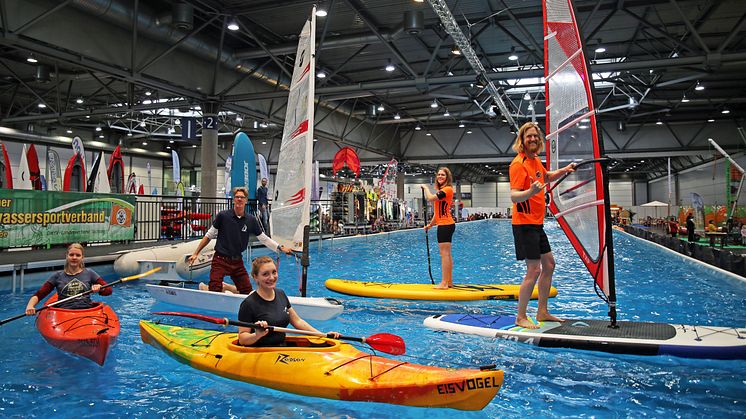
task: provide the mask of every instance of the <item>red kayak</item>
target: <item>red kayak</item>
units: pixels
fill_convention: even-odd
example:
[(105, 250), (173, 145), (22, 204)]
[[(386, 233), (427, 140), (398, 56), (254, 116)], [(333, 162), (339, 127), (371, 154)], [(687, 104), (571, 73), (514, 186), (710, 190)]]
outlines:
[[(120, 332), (120, 325), (118, 317), (108, 305), (97, 301), (93, 307), (86, 309), (65, 309), (53, 307), (39, 313), (36, 320), (36, 327), (47, 342), (57, 348), (89, 359), (103, 366), (111, 346), (115, 343)], [(56, 294), (49, 299), (48, 304), (57, 300)]]

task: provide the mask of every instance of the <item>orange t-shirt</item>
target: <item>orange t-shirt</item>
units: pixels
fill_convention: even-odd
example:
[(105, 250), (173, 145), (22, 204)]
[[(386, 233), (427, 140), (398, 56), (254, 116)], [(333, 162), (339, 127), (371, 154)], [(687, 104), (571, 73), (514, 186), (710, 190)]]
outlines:
[(456, 224), (451, 215), (451, 206), (453, 199), (453, 188), (450, 186), (446, 186), (435, 193), (441, 192), (445, 192), (445, 197), (434, 202), (435, 216), (435, 221), (436, 225), (445, 225)]
[[(523, 191), (530, 189), (530, 185), (537, 180), (543, 183), (547, 182), (546, 175), (547, 171), (538, 156), (530, 160), (524, 153), (519, 153), (511, 163), (509, 168), (510, 186), (511, 190), (516, 189)], [(517, 203), (513, 203), (512, 210), (512, 224), (517, 225), (542, 225), (544, 219), (546, 203), (545, 194), (541, 192), (534, 195), (524, 202)]]

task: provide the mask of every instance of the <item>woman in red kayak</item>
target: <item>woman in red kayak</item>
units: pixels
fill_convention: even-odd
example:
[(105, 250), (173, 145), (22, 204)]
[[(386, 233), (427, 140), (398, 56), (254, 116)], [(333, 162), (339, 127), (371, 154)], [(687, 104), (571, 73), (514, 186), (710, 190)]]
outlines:
[[(90, 290), (95, 293), (105, 296), (112, 294), (112, 287), (101, 288), (107, 284), (97, 273), (90, 269), (85, 268), (83, 252), (83, 246), (78, 243), (71, 243), (67, 249), (66, 260), (63, 271), (55, 272), (29, 300), (26, 307), (25, 313), (30, 316), (36, 313), (35, 305), (56, 289), (60, 301), (61, 300)], [(72, 309), (86, 309), (94, 305), (88, 294), (55, 306), (59, 308)]]
[[(284, 291), (276, 287), (278, 276), (278, 271), (273, 259), (268, 256), (259, 256), (252, 261), (251, 276), (256, 284), (255, 290), (247, 296), (241, 304), (238, 315), (238, 320), (243, 322), (256, 323), (264, 327), (272, 326), (279, 327), (286, 327), (291, 323), (296, 329), (316, 332), (320, 332), (300, 317), (292, 307)], [(269, 332), (265, 329), (255, 329), (243, 327), (239, 327), (239, 344), (246, 346), (285, 346), (285, 333), (279, 332)], [(340, 337), (338, 332), (329, 332), (335, 338)]]

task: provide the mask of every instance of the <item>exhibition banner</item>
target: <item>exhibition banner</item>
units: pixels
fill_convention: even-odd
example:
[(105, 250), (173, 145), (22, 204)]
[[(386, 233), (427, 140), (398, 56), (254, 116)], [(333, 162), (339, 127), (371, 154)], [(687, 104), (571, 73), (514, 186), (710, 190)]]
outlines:
[(0, 194), (0, 248), (61, 244), (76, 242), (91, 242), (124, 241), (134, 239), (134, 226), (135, 196), (131, 195), (25, 190), (15, 190), (1, 189)]

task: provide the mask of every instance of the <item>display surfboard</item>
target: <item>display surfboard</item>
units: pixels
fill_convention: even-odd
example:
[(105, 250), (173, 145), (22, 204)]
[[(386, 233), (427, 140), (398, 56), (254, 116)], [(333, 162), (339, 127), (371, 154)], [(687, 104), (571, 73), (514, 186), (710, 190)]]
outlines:
[[(390, 283), (370, 281), (360, 281), (331, 278), (326, 280), (325, 284), (327, 288), (333, 291), (349, 295), (373, 298), (381, 298), (413, 300), (448, 301), (502, 300), (517, 300), (521, 284), (460, 284), (448, 289), (434, 289), (432, 284), (420, 283)], [(549, 297), (557, 296), (557, 290), (552, 286)], [(538, 298), (538, 290), (534, 288), (532, 299)]]
[(138, 188), (138, 190), (137, 194), (140, 195), (144, 195), (145, 193), (144, 184), (140, 184)]
[(533, 322), (539, 325), (539, 329), (528, 329), (516, 326), (514, 316), (503, 316), (464, 314), (447, 314), (426, 317), (423, 324), (430, 328), (504, 339), (544, 347), (557, 347), (599, 351), (620, 354), (647, 355), (668, 355), (690, 358), (735, 359), (746, 359), (746, 328), (736, 328), (705, 326), (697, 326), (657, 323), (617, 321), (618, 328), (609, 328), (609, 320), (568, 319), (563, 322)]
[(137, 190), (137, 184), (136, 175), (133, 171), (128, 177), (127, 181), (126, 192), (128, 194), (136, 194)]
[(60, 159), (58, 153), (50, 148), (48, 148), (47, 153), (47, 169), (48, 177), (47, 175), (48, 190), (59, 191), (61, 190), (61, 176)]
[(29, 171), (29, 178), (32, 184), (32, 189), (37, 190), (42, 190), (41, 176), (39, 162), (37, 153), (34, 144), (31, 144), (28, 149), (27, 154), (27, 160)]
[(6, 148), (4, 144), (0, 143), (0, 147), (2, 151), (2, 159), (0, 162), (0, 189), (13, 189), (13, 183), (12, 168), (11, 164)]
[(27, 148), (24, 143), (20, 159), (18, 173), (18, 178), (15, 184), (15, 189), (29, 190), (33, 189), (33, 185), (30, 179), (29, 171), (29, 167), (27, 159)]
[(85, 192), (87, 184), (85, 166), (81, 154), (75, 153), (69, 160), (65, 170), (63, 181), (63, 191), (81, 192)]
[(100, 151), (92, 166), (90, 176), (88, 180), (86, 190), (87, 192), (102, 193), (111, 193), (108, 177), (104, 169), (104, 152)]
[(124, 165), (120, 147), (119, 144), (113, 152), (110, 158), (107, 171), (111, 192), (121, 194), (125, 193), (125, 188)]
[(247, 134), (240, 132), (235, 135), (233, 150), (234, 152), (231, 167), (231, 189), (242, 186), (247, 188), (249, 193), (249, 199), (256, 199), (256, 159), (253, 146)]
[[(178, 287), (155, 285), (147, 284), (146, 288), (153, 298), (161, 302), (187, 307), (199, 310), (207, 310), (230, 314), (234, 316), (238, 313), (241, 303), (246, 299), (246, 295), (227, 293), (221, 293)], [(339, 301), (332, 298), (314, 297), (302, 297), (288, 296), (291, 305), (301, 318), (312, 320), (330, 320), (341, 314), (344, 308)]]

